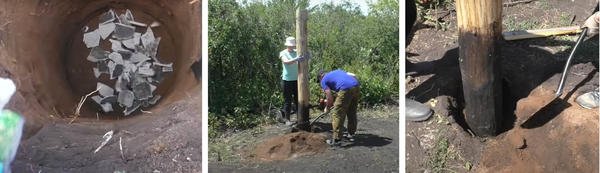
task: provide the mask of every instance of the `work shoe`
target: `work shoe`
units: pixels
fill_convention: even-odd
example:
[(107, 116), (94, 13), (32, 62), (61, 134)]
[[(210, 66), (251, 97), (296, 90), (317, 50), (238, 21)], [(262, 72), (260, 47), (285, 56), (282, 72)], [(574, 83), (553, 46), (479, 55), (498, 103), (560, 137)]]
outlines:
[(427, 106), (414, 100), (406, 98), (406, 111), (405, 109), (406, 116), (406, 120), (413, 121), (415, 122), (427, 120), (432, 114), (433, 113), (431, 109)]
[(350, 142), (354, 142), (355, 141), (354, 136), (355, 135), (349, 134), (343, 136)]
[(327, 139), (326, 142), (330, 147), (337, 147), (341, 146), (341, 140), (337, 139)]
[[(283, 110), (279, 110), (276, 116), (278, 122), (281, 123), (285, 123), (286, 121), (285, 117), (284, 116), (284, 112)], [(287, 121), (289, 121), (288, 119)]]
[(599, 90), (593, 90), (593, 91), (585, 93), (581, 95), (576, 98), (576, 102), (582, 107), (588, 109), (598, 108), (600, 100), (600, 95)]

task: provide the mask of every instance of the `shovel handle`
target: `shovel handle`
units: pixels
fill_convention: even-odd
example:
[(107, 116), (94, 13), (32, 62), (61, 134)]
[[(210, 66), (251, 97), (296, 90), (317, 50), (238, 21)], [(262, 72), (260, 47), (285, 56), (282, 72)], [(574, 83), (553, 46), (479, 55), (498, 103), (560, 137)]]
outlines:
[(569, 68), (572, 62), (572, 60), (578, 47), (585, 37), (587, 33), (588, 29), (587, 27), (583, 27), (582, 30), (581, 34), (578, 39), (568, 58), (566, 63), (565, 64), (561, 77), (557, 90), (555, 94), (555, 97), (560, 97), (562, 94), (564, 87), (564, 83), (565, 83)]

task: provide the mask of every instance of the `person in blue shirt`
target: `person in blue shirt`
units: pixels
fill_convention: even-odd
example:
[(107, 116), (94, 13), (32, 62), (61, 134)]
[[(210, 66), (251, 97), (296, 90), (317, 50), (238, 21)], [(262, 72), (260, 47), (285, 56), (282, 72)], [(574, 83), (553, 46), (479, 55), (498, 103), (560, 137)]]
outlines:
[[(327, 140), (327, 143), (332, 146), (339, 146), (343, 135), (341, 128), (343, 125), (346, 118), (348, 119), (347, 127), (348, 133), (346, 137), (350, 142), (354, 142), (354, 137), (357, 127), (357, 109), (360, 96), (360, 84), (355, 75), (339, 69), (328, 72), (320, 71), (318, 77), (320, 85), (326, 96), (326, 101), (325, 112), (329, 112), (333, 108), (332, 123), (332, 128), (333, 130), (332, 139)], [(334, 103), (333, 92), (338, 93)]]

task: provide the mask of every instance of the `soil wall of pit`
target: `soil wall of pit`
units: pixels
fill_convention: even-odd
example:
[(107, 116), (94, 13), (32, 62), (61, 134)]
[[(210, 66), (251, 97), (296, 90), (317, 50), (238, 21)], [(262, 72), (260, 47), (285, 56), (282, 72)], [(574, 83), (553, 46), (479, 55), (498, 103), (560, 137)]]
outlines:
[[(158, 53), (162, 62), (172, 62), (174, 70), (158, 87), (157, 92), (164, 97), (152, 110), (157, 111), (173, 101), (189, 98), (190, 94), (199, 94), (199, 84), (190, 68), (193, 62), (198, 60), (200, 56), (201, 27), (200, 22), (200, 2), (190, 4), (189, 1), (155, 0), (136, 1), (132, 0), (29, 0), (25, 1), (9, 0), (0, 1), (0, 77), (9, 77), (17, 84), (17, 90), (7, 108), (17, 111), (26, 117), (25, 136), (31, 136), (52, 117), (57, 118), (65, 118), (71, 116), (81, 96), (95, 90), (97, 80), (94, 76), (92, 69), (93, 63), (87, 62), (85, 58), (89, 52), (82, 41), (83, 27), (87, 26), (91, 29), (97, 28), (94, 22), (100, 14), (110, 9), (122, 10), (131, 9), (134, 15), (144, 22), (158, 21), (161, 25), (157, 29), (157, 36), (163, 37)], [(97, 111), (90, 101), (81, 108), (82, 116), (95, 116)]]

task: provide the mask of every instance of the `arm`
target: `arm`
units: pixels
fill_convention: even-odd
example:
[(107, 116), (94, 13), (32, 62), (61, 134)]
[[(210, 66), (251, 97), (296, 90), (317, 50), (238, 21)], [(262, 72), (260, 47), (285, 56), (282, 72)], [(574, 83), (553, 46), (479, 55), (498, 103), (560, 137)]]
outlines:
[(599, 26), (598, 26), (600, 22), (600, 12), (596, 12), (586, 20), (583, 26), (583, 27), (587, 27), (589, 30), (588, 29), (588, 34), (587, 38), (590, 38), (598, 34), (598, 30)]
[(280, 57), (282, 62), (285, 64), (292, 64), (297, 62), (298, 60), (298, 58), (290, 59), (292, 60), (287, 60), (282, 56)]
[(333, 105), (333, 97), (332, 93), (330, 89), (328, 89), (324, 90), (324, 91), (326, 95), (326, 106), (324, 112), (329, 112), (329, 110)]

